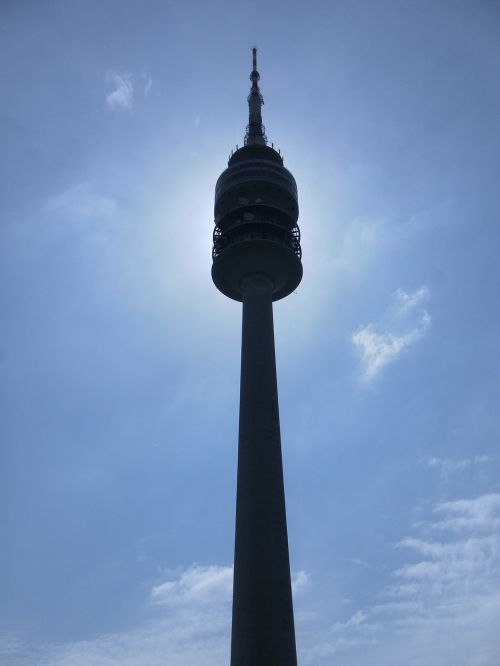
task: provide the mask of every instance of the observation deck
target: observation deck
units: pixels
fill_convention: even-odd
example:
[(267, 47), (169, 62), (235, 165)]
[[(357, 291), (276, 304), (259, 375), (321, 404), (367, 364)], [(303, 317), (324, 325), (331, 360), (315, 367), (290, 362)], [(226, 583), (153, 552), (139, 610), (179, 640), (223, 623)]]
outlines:
[(241, 283), (246, 276), (253, 273), (263, 273), (273, 281), (273, 300), (278, 300), (290, 294), (299, 284), (302, 276), (300, 232), (297, 222), (299, 213), (297, 189), (294, 177), (283, 165), (283, 158), (275, 149), (263, 144), (246, 144), (230, 157), (227, 168), (217, 180), (215, 192), (212, 277), (218, 289), (227, 296), (242, 301)]

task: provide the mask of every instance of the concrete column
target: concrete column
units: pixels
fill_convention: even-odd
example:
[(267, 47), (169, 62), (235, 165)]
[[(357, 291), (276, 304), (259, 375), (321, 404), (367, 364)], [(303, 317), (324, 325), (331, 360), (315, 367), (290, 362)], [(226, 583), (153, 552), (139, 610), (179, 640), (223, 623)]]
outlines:
[(290, 574), (282, 462), (274, 342), (272, 296), (272, 283), (265, 275), (247, 277), (243, 285), (243, 318), (236, 525), (233, 604), (231, 666), (293, 666), (297, 664)]

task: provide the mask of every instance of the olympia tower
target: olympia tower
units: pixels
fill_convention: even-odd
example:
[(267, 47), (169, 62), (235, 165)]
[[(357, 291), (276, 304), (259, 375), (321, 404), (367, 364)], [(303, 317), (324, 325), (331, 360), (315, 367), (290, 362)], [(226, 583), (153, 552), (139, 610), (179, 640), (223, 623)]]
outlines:
[(254, 47), (251, 91), (248, 97), (249, 117), (244, 144), (231, 155), (227, 168), (218, 179), (215, 192), (212, 278), (217, 288), (225, 295), (243, 304), (239, 433), (231, 655), (231, 666), (297, 666), (284, 491), (273, 327), (273, 302), (289, 295), (300, 283), (302, 275), (297, 189), (294, 177), (284, 166), (281, 154), (268, 145), (261, 114), (263, 99), (258, 84), (259, 78)]

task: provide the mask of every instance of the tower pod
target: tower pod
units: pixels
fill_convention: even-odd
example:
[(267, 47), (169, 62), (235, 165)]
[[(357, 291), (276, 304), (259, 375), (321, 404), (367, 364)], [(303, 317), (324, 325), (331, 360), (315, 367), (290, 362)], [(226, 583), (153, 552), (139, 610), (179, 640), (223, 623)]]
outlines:
[(227, 168), (218, 179), (215, 192), (212, 278), (218, 289), (227, 296), (242, 301), (242, 282), (249, 274), (260, 273), (269, 277), (273, 285), (273, 300), (281, 299), (294, 291), (302, 279), (300, 232), (297, 222), (299, 214), (297, 188), (294, 177), (283, 165), (283, 159), (279, 152), (268, 146), (261, 115), (263, 100), (257, 82), (260, 77), (256, 69), (256, 58), (254, 50), (254, 68), (251, 74), (252, 88), (248, 98), (249, 108), (249, 122), (244, 145), (230, 157)]

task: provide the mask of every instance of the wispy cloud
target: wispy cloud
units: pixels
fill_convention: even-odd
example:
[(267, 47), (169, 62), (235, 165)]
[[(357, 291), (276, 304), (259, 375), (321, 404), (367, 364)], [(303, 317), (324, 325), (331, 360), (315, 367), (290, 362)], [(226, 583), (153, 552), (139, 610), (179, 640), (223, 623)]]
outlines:
[(202, 567), (194, 565), (181, 573), (180, 577), (168, 580), (154, 587), (151, 593), (151, 599), (154, 604), (184, 604), (193, 603), (197, 604), (206, 603), (218, 603), (230, 601), (232, 592), (233, 567)]
[(402, 351), (419, 340), (428, 328), (430, 324), (430, 316), (426, 313), (421, 319), (418, 325), (403, 335), (397, 335), (391, 332), (377, 333), (372, 324), (370, 324), (358, 330), (352, 337), (352, 343), (361, 350), (364, 367), (364, 377), (366, 381), (372, 380), (384, 366), (397, 360), (400, 356)]
[(41, 647), (35, 651), (15, 640), (5, 638), (0, 644), (0, 656), (7, 655), (10, 663), (26, 666), (141, 666), (191, 666), (198, 663), (207, 666), (217, 666), (228, 661), (229, 657), (232, 575), (232, 567), (192, 565), (186, 569), (168, 575), (166, 579), (153, 587), (150, 594), (151, 611), (155, 613), (154, 619), (145, 622), (135, 629), (96, 637), (91, 639)]
[(107, 71), (105, 80), (108, 91), (106, 95), (106, 103), (110, 109), (127, 110), (131, 110), (133, 105), (133, 100), (134, 90), (131, 73), (122, 73), (114, 71)]
[(141, 77), (143, 84), (143, 91), (145, 96), (147, 97), (151, 91), (151, 90), (153, 86), (153, 80), (151, 76), (144, 70), (142, 73)]
[(474, 498), (454, 500), (436, 505), (427, 520), (418, 526), (418, 534), (401, 539), (396, 545), (397, 549), (409, 553), (409, 560), (393, 570), (392, 576), (394, 582), (383, 591), (380, 602), (357, 610), (341, 622), (337, 622), (332, 626), (330, 639), (320, 643), (311, 650), (316, 656), (349, 651), (353, 656), (362, 645), (371, 644), (372, 663), (384, 663), (390, 666), (404, 662), (412, 666), (420, 666), (426, 663), (495, 666), (500, 652), (500, 640), (496, 629), (500, 612), (500, 493), (491, 493)]
[(399, 289), (395, 292), (395, 301), (388, 310), (385, 316), (385, 330), (379, 331), (382, 326), (379, 324), (371, 323), (358, 329), (351, 337), (352, 344), (360, 350), (363, 367), (363, 377), (366, 382), (370, 382), (381, 370), (385, 366), (396, 361), (401, 355), (403, 351), (421, 339), (430, 326), (431, 318), (428, 312), (424, 309), (417, 314), (416, 322), (409, 328), (399, 333), (402, 323), (407, 323), (410, 314), (414, 314), (417, 305), (424, 299), (428, 297), (428, 289), (424, 286), (412, 294)]
[[(211, 604), (228, 603), (232, 598), (233, 574), (233, 567), (214, 566), (204, 567), (193, 565), (180, 573), (177, 577), (173, 576), (153, 588), (151, 592), (151, 600), (153, 604), (177, 605), (186, 604), (202, 604), (207, 603)], [(309, 585), (309, 575), (304, 571), (298, 571), (292, 575), (292, 587), (294, 595), (298, 595)]]
[(68, 217), (77, 218), (81, 220), (97, 218), (102, 219), (107, 219), (111, 218), (115, 215), (117, 206), (115, 200), (107, 195), (97, 192), (91, 183), (79, 183), (49, 198), (44, 207), (47, 212)]
[(456, 471), (461, 471), (476, 465), (481, 465), (491, 462), (491, 457), (484, 455), (477, 455), (469, 458), (455, 459), (432, 457), (423, 458), (420, 462), (420, 464), (430, 469), (436, 469), (446, 475)]
[(450, 530), (458, 532), (472, 530), (485, 530), (490, 531), (500, 529), (500, 494), (494, 493), (490, 493), (471, 500), (462, 499), (443, 503), (436, 506), (435, 513), (442, 515), (443, 519), (430, 525), (435, 529), (442, 530)]
[(308, 588), (310, 580), (309, 579), (309, 575), (304, 571), (298, 571), (292, 575), (292, 590), (295, 597), (300, 595), (304, 590)]
[[(358, 607), (320, 631), (314, 627), (317, 617), (301, 603), (297, 614), (300, 660), (305, 666), (326, 666), (331, 663), (332, 655), (342, 654), (343, 663), (354, 665), (383, 663), (387, 666), (422, 666), (429, 663), (463, 666), (496, 666), (500, 645), (497, 628), (500, 605), (500, 493), (492, 493), (473, 498), (462, 498), (436, 504), (414, 533), (399, 540), (393, 552), (401, 554), (403, 561), (392, 568), (392, 582), (383, 589), (376, 602)], [(190, 666), (195, 663), (211, 666), (227, 661), (229, 656), (232, 577), (232, 567), (194, 565), (167, 575), (150, 590), (151, 611), (155, 613), (155, 618), (130, 631), (105, 635), (88, 640), (44, 647), (34, 650), (15, 640), (4, 639), (0, 644), (0, 655), (9, 663), (27, 666), (151, 666)], [(304, 571), (293, 575), (295, 597), (309, 585), (309, 577)]]
[(109, 70), (105, 75), (106, 93), (106, 103), (109, 108), (113, 110), (131, 111), (134, 106), (136, 94), (148, 97), (152, 90), (155, 82), (145, 69), (139, 75), (138, 73), (113, 71)]
[(421, 302), (429, 297), (429, 289), (424, 285), (414, 292), (409, 294), (399, 287), (395, 293), (395, 297), (397, 304), (397, 312), (399, 315), (403, 314), (420, 303)]
[[(381, 243), (387, 234), (387, 224), (384, 219), (365, 217), (359, 217), (352, 220), (344, 227), (339, 231), (340, 235), (336, 253), (333, 258), (333, 266), (337, 269), (356, 272), (372, 258), (376, 256), (377, 250)], [(332, 267), (332, 261), (329, 260), (328, 265)]]
[[(123, 633), (115, 633), (88, 640), (44, 647), (34, 650), (14, 639), (6, 637), (0, 640), (0, 657), (6, 657), (5, 663), (27, 666), (132, 666), (191, 666), (196, 663), (205, 666), (218, 666), (229, 661), (230, 644), (230, 631), (233, 567), (194, 565), (166, 575), (166, 579), (154, 586), (150, 593), (151, 609), (157, 617), (134, 630)], [(309, 580), (307, 572), (299, 571), (293, 575), (294, 596), (307, 587)]]

